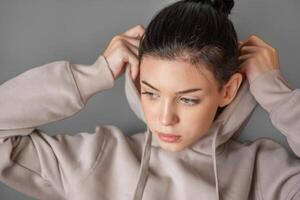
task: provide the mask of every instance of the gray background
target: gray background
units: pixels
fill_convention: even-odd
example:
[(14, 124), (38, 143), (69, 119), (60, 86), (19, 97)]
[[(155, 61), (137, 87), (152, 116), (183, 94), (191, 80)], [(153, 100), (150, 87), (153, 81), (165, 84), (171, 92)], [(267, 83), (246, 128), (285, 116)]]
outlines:
[[(154, 13), (160, 8), (171, 2), (158, 0), (69, 0), (0, 0), (0, 84), (31, 68), (57, 60), (68, 60), (74, 63), (87, 64), (92, 64), (105, 49), (113, 36), (122, 32), (137, 24), (147, 25)], [(230, 17), (236, 28), (240, 40), (244, 40), (252, 34), (256, 34), (277, 49), (279, 53), (282, 73), (293, 88), (300, 88), (299, 76), (300, 72), (300, 58), (298, 50), (300, 43), (299, 37), (300, 29), (299, 18), (300, 2), (296, 0), (237, 0)], [(72, 134), (83, 131), (93, 132), (96, 124), (112, 124), (118, 126), (127, 134), (145, 130), (145, 125), (138, 120), (127, 104), (124, 91), (124, 75), (117, 80), (115, 87), (91, 98), (85, 108), (74, 116), (40, 127), (50, 133)], [(292, 153), (283, 135), (272, 126), (267, 113), (258, 106), (240, 138), (241, 141), (248, 140), (253, 140), (260, 137), (270, 137), (283, 145)], [(0, 199), (32, 199), (0, 183)]]

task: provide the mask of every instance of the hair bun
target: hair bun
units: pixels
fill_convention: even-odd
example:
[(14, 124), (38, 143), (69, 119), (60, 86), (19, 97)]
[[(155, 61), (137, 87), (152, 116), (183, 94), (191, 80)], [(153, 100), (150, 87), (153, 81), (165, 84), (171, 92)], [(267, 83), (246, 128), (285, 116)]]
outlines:
[(211, 0), (213, 4), (214, 8), (222, 12), (223, 12), (228, 15), (232, 12), (231, 11), (234, 6), (234, 0)]
[(232, 9), (234, 6), (234, 0), (184, 0), (184, 2), (193, 2), (197, 3), (208, 4), (215, 8), (217, 10), (228, 15), (230, 14)]

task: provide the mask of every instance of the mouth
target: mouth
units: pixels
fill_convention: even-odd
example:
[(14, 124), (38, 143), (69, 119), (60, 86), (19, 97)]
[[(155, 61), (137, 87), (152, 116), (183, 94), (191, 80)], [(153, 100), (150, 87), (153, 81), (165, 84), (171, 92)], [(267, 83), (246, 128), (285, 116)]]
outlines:
[(165, 133), (157, 132), (159, 139), (163, 141), (164, 142), (173, 143), (178, 142), (181, 137), (180, 135)]

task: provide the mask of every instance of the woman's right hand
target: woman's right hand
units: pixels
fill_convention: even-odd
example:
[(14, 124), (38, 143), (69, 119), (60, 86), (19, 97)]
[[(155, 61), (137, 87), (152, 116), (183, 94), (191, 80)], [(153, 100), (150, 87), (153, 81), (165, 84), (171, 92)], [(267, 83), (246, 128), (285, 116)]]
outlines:
[(137, 25), (123, 33), (118, 35), (114, 36), (102, 55), (105, 57), (113, 74), (115, 80), (121, 75), (125, 72), (125, 69), (128, 63), (130, 68), (130, 69), (133, 80), (137, 77), (138, 73), (138, 50), (140, 39), (144, 33), (144, 27), (141, 25)]

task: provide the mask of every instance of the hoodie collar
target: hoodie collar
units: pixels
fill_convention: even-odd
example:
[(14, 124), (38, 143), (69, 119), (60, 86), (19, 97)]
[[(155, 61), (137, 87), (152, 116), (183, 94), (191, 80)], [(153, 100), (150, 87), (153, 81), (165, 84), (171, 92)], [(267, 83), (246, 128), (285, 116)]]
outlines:
[[(219, 199), (219, 190), (216, 157), (222, 150), (226, 142), (232, 138), (237, 138), (247, 123), (252, 113), (257, 105), (257, 102), (249, 90), (249, 84), (247, 80), (244, 80), (240, 87), (236, 96), (230, 104), (226, 106), (216, 119), (213, 122), (210, 128), (208, 129), (207, 134), (188, 148), (203, 154), (212, 156), (213, 160), (217, 199)], [(147, 130), (144, 144), (142, 158), (139, 175), (134, 193), (133, 200), (140, 200), (145, 186), (148, 173), (148, 168), (151, 151), (151, 146), (159, 147), (158, 141), (153, 137), (151, 132), (147, 126)], [(130, 107), (138, 118), (146, 124), (145, 116), (143, 112), (139, 93), (137, 87), (132, 79), (130, 72), (130, 66), (126, 66), (125, 77), (125, 94)]]

